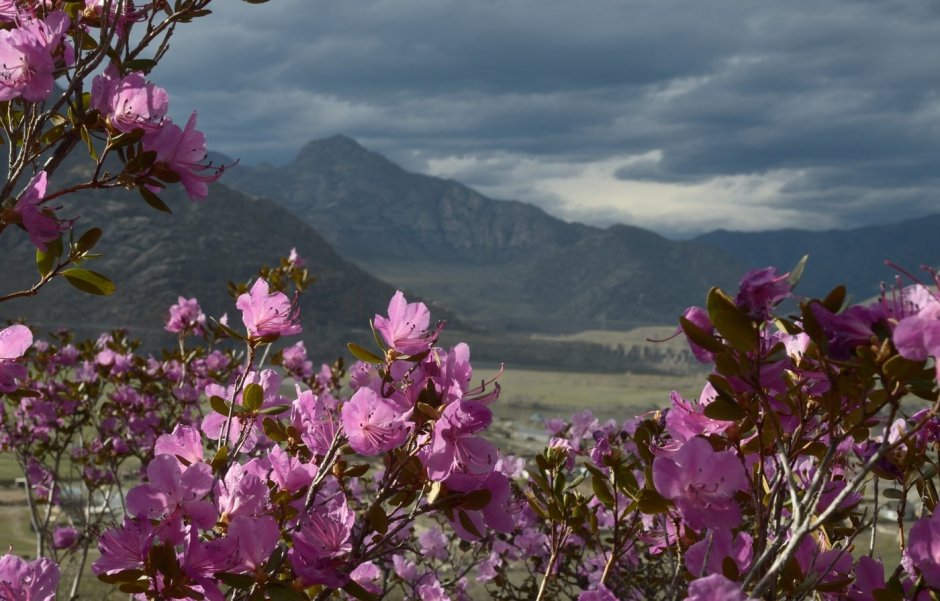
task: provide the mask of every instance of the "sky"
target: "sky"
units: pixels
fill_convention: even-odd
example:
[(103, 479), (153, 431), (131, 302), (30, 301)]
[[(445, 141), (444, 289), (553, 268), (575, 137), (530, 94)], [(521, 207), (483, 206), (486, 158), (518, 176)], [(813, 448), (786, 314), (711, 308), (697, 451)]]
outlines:
[(177, 30), (165, 61), (150, 76), (170, 92), (173, 118), (183, 121), (194, 108), (211, 148), (247, 163), (287, 164), (309, 140), (343, 133), (412, 171), (459, 180), (493, 198), (524, 200), (564, 219), (600, 225), (625, 222), (679, 238), (718, 228), (738, 230), (844, 228), (913, 218), (940, 211), (940, 5), (932, 0), (771, 0), (273, 0), (260, 6), (234, 0), (215, 0), (212, 15)]

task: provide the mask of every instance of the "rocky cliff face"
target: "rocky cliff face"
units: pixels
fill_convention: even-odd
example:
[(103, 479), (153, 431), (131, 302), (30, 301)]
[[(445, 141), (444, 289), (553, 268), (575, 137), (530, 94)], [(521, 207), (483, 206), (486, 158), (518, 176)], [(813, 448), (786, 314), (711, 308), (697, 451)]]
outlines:
[[(112, 297), (91, 297), (78, 292), (59, 278), (34, 297), (0, 304), (0, 319), (28, 318), (30, 323), (46, 329), (76, 325), (89, 332), (124, 326), (151, 339), (161, 333), (168, 307), (180, 295), (197, 297), (206, 313), (218, 317), (227, 312), (234, 323), (239, 323), (239, 315), (226, 291), (226, 282), (248, 280), (263, 263), (273, 264), (295, 246), (317, 279), (302, 299), (301, 310), (308, 346), (338, 353), (352, 329), (368, 330), (368, 320), (385, 306), (395, 290), (339, 257), (315, 231), (284, 208), (270, 201), (251, 198), (220, 185), (213, 185), (208, 202), (193, 204), (171, 189), (164, 196), (174, 215), (155, 212), (135, 194), (116, 191), (74, 197), (63, 214), (80, 214), (77, 231), (100, 225), (105, 233), (97, 248), (105, 257), (88, 263), (87, 267), (108, 275), (118, 286)], [(0, 236), (0, 250), (4, 257), (0, 273), (3, 291), (25, 288), (35, 281), (34, 250), (23, 232), (11, 230)]]

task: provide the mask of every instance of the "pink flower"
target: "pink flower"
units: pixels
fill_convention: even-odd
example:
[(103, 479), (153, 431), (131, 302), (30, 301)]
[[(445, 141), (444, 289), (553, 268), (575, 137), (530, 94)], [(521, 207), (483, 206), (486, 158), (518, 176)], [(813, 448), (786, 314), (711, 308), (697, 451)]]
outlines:
[(28, 374), (26, 367), (13, 362), (22, 356), (32, 344), (33, 340), (32, 334), (28, 327), (21, 325), (12, 325), (0, 331), (0, 392), (8, 393), (17, 390), (16, 379), (22, 380), (26, 378)]
[[(508, 479), (502, 474), (498, 472), (492, 472), (480, 488), (490, 493), (489, 503), (481, 510), (461, 510), (473, 526), (477, 533), (483, 535), (488, 527), (498, 532), (509, 533), (513, 531), (515, 524), (513, 517), (514, 512), (509, 507), (511, 496), (511, 490)], [(478, 541), (481, 537), (467, 529), (456, 514), (450, 522), (460, 538), (469, 541)]]
[(597, 588), (590, 591), (582, 592), (578, 597), (577, 601), (618, 601), (617, 597), (605, 586), (602, 584)]
[(79, 537), (79, 533), (75, 528), (69, 527), (59, 527), (54, 530), (53, 535), (53, 546), (57, 549), (68, 549), (75, 545)]
[[(706, 310), (695, 306), (687, 308), (683, 315), (684, 318), (691, 322), (701, 330), (709, 334), (713, 334), (715, 329)], [(697, 360), (703, 363), (710, 363), (714, 358), (714, 353), (705, 349), (694, 343), (691, 339), (687, 338), (690, 349)]]
[(791, 287), (788, 280), (789, 274), (778, 275), (775, 267), (768, 267), (750, 271), (742, 278), (735, 301), (738, 306), (755, 319), (768, 319), (774, 307), (791, 294)]
[(57, 564), (49, 559), (42, 558), (29, 562), (15, 555), (8, 554), (0, 557), (0, 599), (14, 601), (55, 601), (56, 592), (60, 576), (59, 568)]
[(148, 81), (142, 73), (136, 71), (118, 80), (116, 68), (110, 67), (104, 74), (96, 77), (92, 86), (92, 107), (98, 109), (113, 128), (121, 132), (130, 132), (141, 128), (146, 132), (154, 132), (163, 127), (169, 105), (168, 96), (164, 89), (158, 87)]
[(176, 458), (169, 455), (158, 455), (147, 466), (148, 482), (137, 486), (130, 490), (127, 496), (127, 509), (129, 514), (135, 517), (144, 517), (162, 522), (157, 533), (162, 539), (175, 543), (182, 542), (184, 533), (182, 520), (186, 516), (197, 528), (208, 529), (216, 523), (217, 513), (211, 503), (201, 500), (211, 490), (213, 479), (211, 466), (204, 463), (196, 463), (182, 471)]
[(11, 30), (0, 30), (0, 101), (8, 101), (20, 97), (29, 102), (42, 102), (51, 94), (54, 84), (54, 74), (55, 64), (49, 48), (41, 44), (29, 29), (15, 29)]
[(854, 578), (848, 593), (848, 599), (851, 601), (876, 601), (873, 591), (886, 589), (887, 587), (884, 576), (884, 565), (880, 562), (873, 559), (865, 555), (859, 558), (855, 569)]
[(229, 533), (238, 543), (237, 547), (241, 560), (241, 566), (249, 571), (253, 572), (260, 568), (271, 555), (276, 547), (280, 536), (280, 529), (275, 519), (269, 516), (253, 517), (239, 516), (232, 520), (229, 526)]
[[(163, 127), (144, 137), (143, 142), (145, 150), (157, 152), (157, 161), (178, 175), (191, 200), (204, 200), (208, 194), (208, 184), (217, 181), (224, 171), (223, 167), (216, 168), (203, 163), (206, 157), (206, 139), (204, 133), (195, 129), (196, 114), (194, 111), (183, 129), (167, 120)], [(201, 174), (208, 170), (210, 174)]]
[(694, 405), (685, 399), (677, 392), (671, 392), (672, 407), (666, 414), (665, 422), (668, 433), (678, 442), (685, 442), (699, 435), (715, 434), (725, 431), (731, 422), (724, 422), (708, 418), (704, 413), (704, 409), (714, 398), (714, 390), (709, 382), (704, 390), (699, 402)]
[(293, 377), (301, 379), (309, 378), (313, 373), (313, 363), (307, 357), (307, 353), (303, 340), (283, 349), (282, 354), (282, 365)]
[(726, 558), (731, 558), (738, 567), (739, 573), (745, 573), (750, 565), (753, 553), (752, 538), (749, 534), (742, 532), (732, 539), (731, 531), (724, 529), (717, 529), (711, 531), (700, 541), (690, 546), (685, 555), (686, 566), (691, 574), (697, 575), (723, 574), (723, 563)]
[(411, 422), (407, 421), (404, 415), (392, 401), (381, 397), (371, 389), (359, 388), (343, 406), (341, 410), (342, 425), (351, 446), (356, 452), (367, 456), (378, 455), (400, 446), (405, 440), (410, 432)]
[(940, 511), (935, 511), (931, 516), (921, 518), (912, 526), (905, 554), (913, 566), (921, 575), (929, 586), (936, 589), (940, 589)]
[(206, 317), (200, 307), (196, 298), (187, 299), (179, 295), (177, 304), (170, 305), (169, 312), (170, 316), (165, 328), (166, 331), (177, 333), (187, 333), (192, 332), (197, 334), (201, 333), (205, 325)]
[(382, 335), (389, 347), (405, 355), (414, 355), (429, 349), (434, 341), (434, 336), (429, 334), (430, 312), (424, 303), (407, 303), (405, 297), (401, 291), (397, 291), (391, 300), (388, 307), (388, 319), (376, 314), (373, 321), (376, 330)]
[(683, 444), (674, 455), (655, 457), (653, 464), (653, 481), (656, 489), (663, 497), (673, 500), (687, 525), (696, 530), (712, 527), (719, 528), (733, 528), (740, 524), (742, 511), (733, 497), (736, 491), (746, 489), (748, 485), (744, 467), (733, 451), (715, 452), (709, 442), (702, 438), (696, 437)]
[(68, 228), (68, 223), (58, 220), (50, 209), (41, 209), (40, 203), (45, 195), (47, 187), (47, 174), (44, 170), (36, 174), (18, 200), (15, 206), (14, 210), (20, 217), (33, 245), (43, 251), (47, 251), (47, 245), (58, 238), (62, 232)]
[(109, 529), (102, 534), (98, 542), (98, 546), (101, 556), (93, 563), (92, 572), (97, 575), (111, 575), (130, 570), (142, 570), (148, 555), (149, 550), (157, 533), (147, 518), (140, 519), (125, 519), (124, 526)]
[(157, 438), (154, 448), (154, 455), (160, 455), (165, 454), (173, 456), (186, 462), (187, 465), (200, 462), (204, 460), (201, 434), (194, 428), (177, 424), (171, 434), (163, 434)]
[(340, 493), (324, 505), (313, 509), (302, 521), (300, 531), (293, 536), (293, 546), (290, 557), (295, 572), (308, 587), (319, 583), (334, 587), (345, 585), (346, 579), (337, 569), (342, 565), (342, 558), (352, 550), (350, 539), (355, 516), (349, 508), (344, 496)]
[(428, 478), (438, 481), (448, 480), (448, 486), (469, 490), (478, 487), (493, 472), (499, 452), (491, 443), (482, 437), (476, 435), (489, 426), (492, 421), (492, 412), (484, 404), (474, 401), (458, 401), (448, 405), (434, 426), (431, 444), (424, 461), (428, 471)]
[(259, 278), (253, 285), (249, 292), (239, 296), (236, 302), (236, 307), (241, 310), (243, 323), (252, 339), (298, 334), (302, 331), (299, 321), (299, 307), (293, 305), (288, 297), (282, 292), (269, 293), (269, 284), (263, 279)]
[(689, 585), (688, 595), (684, 601), (748, 601), (748, 599), (737, 584), (731, 581), (719, 574), (715, 574), (695, 580)]

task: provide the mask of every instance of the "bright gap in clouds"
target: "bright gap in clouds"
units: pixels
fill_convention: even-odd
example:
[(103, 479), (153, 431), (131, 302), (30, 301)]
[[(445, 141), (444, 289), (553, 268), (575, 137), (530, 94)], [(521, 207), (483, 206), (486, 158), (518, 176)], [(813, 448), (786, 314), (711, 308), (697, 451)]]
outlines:
[[(809, 216), (805, 211), (786, 207), (782, 188), (800, 180), (804, 173), (797, 170), (778, 170), (765, 173), (715, 177), (699, 183), (690, 184), (622, 179), (615, 174), (624, 167), (653, 166), (662, 159), (662, 151), (655, 150), (639, 155), (626, 155), (585, 163), (556, 162), (544, 157), (537, 158), (506, 154), (485, 158), (454, 156), (426, 161), (428, 174), (456, 179), (494, 198), (523, 200), (540, 206), (548, 212), (564, 219), (602, 226), (625, 223), (650, 229), (669, 237), (685, 238), (718, 228), (749, 231), (792, 227), (814, 229), (838, 228), (838, 223), (825, 213)], [(499, 181), (487, 182), (484, 173), (512, 175)], [(505, 185), (506, 180), (518, 182), (513, 185)]]

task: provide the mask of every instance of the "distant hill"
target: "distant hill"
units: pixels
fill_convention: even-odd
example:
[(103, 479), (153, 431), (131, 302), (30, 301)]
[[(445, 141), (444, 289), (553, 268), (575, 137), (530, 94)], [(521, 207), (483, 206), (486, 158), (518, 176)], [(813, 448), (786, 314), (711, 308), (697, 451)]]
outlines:
[(806, 253), (810, 258), (798, 290), (802, 295), (815, 296), (827, 293), (835, 284), (844, 283), (850, 292), (858, 299), (868, 298), (879, 293), (881, 281), (892, 283), (898, 272), (884, 264), (885, 260), (890, 260), (911, 272), (918, 272), (921, 265), (940, 266), (940, 243), (937, 236), (940, 231), (940, 214), (901, 222), (844, 230), (819, 231), (781, 230), (748, 233), (719, 230), (699, 236), (696, 241), (722, 250), (751, 268), (775, 265), (785, 270), (791, 267)]
[(283, 166), (238, 167), (227, 174), (227, 184), (255, 196), (275, 199), (317, 229), (340, 253), (382, 279), (447, 305), (466, 320), (487, 328), (532, 331), (572, 331), (599, 327), (624, 328), (651, 323), (672, 323), (687, 305), (701, 303), (710, 284), (735, 285), (742, 265), (716, 248), (693, 242), (674, 242), (640, 228), (617, 226), (605, 229), (562, 221), (527, 203), (490, 199), (455, 181), (410, 173), (347, 137), (336, 136), (307, 144), (290, 164)]
[[(395, 289), (339, 257), (311, 227), (277, 204), (261, 199), (253, 199), (220, 185), (212, 185), (208, 202), (191, 204), (178, 188), (165, 191), (165, 199), (175, 212), (171, 216), (152, 210), (135, 194), (113, 191), (70, 198), (61, 215), (81, 214), (76, 230), (80, 232), (95, 224), (106, 231), (96, 250), (103, 252), (104, 258), (88, 263), (88, 267), (108, 275), (118, 286), (112, 297), (93, 297), (74, 290), (65, 280), (56, 279), (36, 296), (0, 304), (0, 319), (24, 317), (42, 329), (76, 325), (87, 334), (117, 327), (126, 327), (150, 341), (168, 339), (161, 334), (169, 306), (181, 295), (197, 297), (207, 314), (218, 317), (227, 312), (233, 325), (240, 324), (240, 315), (226, 291), (226, 282), (248, 280), (263, 263), (273, 264), (295, 245), (317, 280), (302, 297), (301, 312), (308, 349), (325, 359), (341, 352), (352, 331), (363, 330), (361, 339), (369, 339), (367, 321), (386, 306)], [(24, 232), (11, 230), (0, 236), (0, 252), (4, 257), (0, 273), (4, 292), (30, 286), (35, 280), (34, 251)]]

